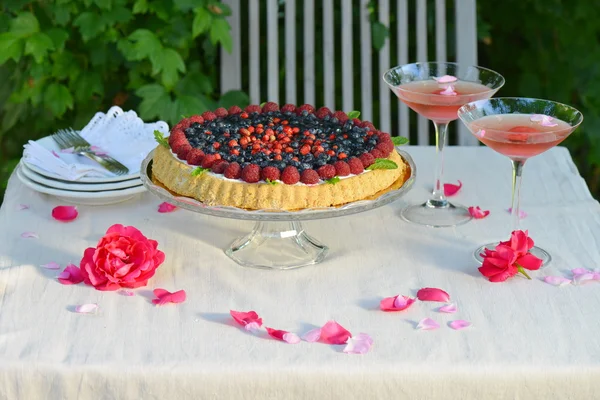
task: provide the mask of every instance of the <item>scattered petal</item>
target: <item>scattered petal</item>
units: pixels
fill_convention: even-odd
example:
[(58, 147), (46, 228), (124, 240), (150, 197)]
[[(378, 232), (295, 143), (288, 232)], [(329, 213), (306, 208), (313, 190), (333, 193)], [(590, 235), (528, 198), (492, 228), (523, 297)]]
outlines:
[(107, 152), (99, 147), (97, 146), (92, 145), (91, 147), (90, 145), (90, 151), (91, 151), (97, 155), (99, 156), (103, 156), (107, 155)]
[(270, 336), (281, 341), (283, 341), (292, 344), (296, 344), (300, 342), (301, 341), (298, 335), (297, 334), (282, 330), (278, 330), (267, 327), (264, 328), (266, 329), (269, 336)]
[(250, 327), (246, 330), (251, 330), (258, 329), (262, 324), (262, 320), (255, 311), (243, 312), (236, 311), (234, 310), (230, 310), (230, 314), (235, 321), (242, 326), (246, 327), (250, 324), (254, 324)]
[(463, 320), (454, 320), (456, 321), (452, 321), (448, 324), (449, 326), (450, 327), (455, 330), (460, 330), (468, 327), (472, 324), (470, 322)]
[(72, 154), (74, 153), (74, 147), (68, 147), (70, 148), (61, 149), (60, 151), (61, 153)]
[(457, 308), (455, 304), (448, 304), (443, 306), (438, 309), (439, 312), (448, 313), (455, 313), (457, 312)]
[(77, 207), (75, 206), (56, 206), (52, 211), (52, 217), (58, 221), (67, 222), (72, 221), (77, 218), (78, 214)]
[(421, 330), (434, 330), (439, 328), (440, 327), (438, 323), (432, 319), (430, 318), (423, 318), (418, 324), (416, 328), (416, 329)]
[(260, 326), (258, 322), (251, 322), (244, 326), (245, 331), (246, 330), (252, 332), (258, 331), (260, 328)]
[(364, 333), (361, 333), (356, 336), (349, 338), (346, 346), (343, 350), (344, 353), (349, 354), (365, 354), (369, 352), (373, 344), (373, 339), (369, 335)]
[(558, 125), (557, 123), (553, 122), (554, 118), (551, 117), (546, 115), (540, 114), (532, 114), (530, 118), (531, 122), (540, 122), (540, 125), (549, 127), (553, 127)]
[(449, 75), (443, 75), (445, 76), (437, 77), (433, 77), (433, 79), (437, 81), (439, 83), (450, 83), (455, 82), (459, 79), (457, 77)]
[(83, 276), (79, 267), (78, 267), (73, 264), (68, 264), (65, 268), (57, 278), (59, 282), (65, 285), (77, 284), (83, 282), (84, 280)]
[(547, 276), (543, 278), (543, 282), (556, 286), (563, 286), (567, 285), (571, 283), (571, 280), (563, 277), (557, 276)]
[(56, 158), (60, 158), (60, 157), (53, 149), (51, 152)]
[(571, 271), (573, 275), (578, 275), (587, 273), (591, 273), (593, 271), (583, 268), (574, 268), (576, 269), (572, 269)]
[(306, 341), (311, 343), (316, 342), (320, 340), (321, 332), (321, 328), (317, 328), (309, 331), (302, 336), (302, 339)]
[(482, 219), (489, 215), (490, 211), (488, 210), (485, 211), (481, 210), (479, 206), (474, 206), (476, 207), (469, 207), (468, 210), (471, 216), (476, 219)]
[[(522, 219), (526, 217), (527, 217), (528, 214), (524, 211), (523, 210), (519, 210), (519, 218)], [(512, 207), (509, 207), (507, 210), (508, 213), (511, 214), (512, 214)]]
[(41, 265), (42, 268), (53, 270), (57, 270), (60, 269), (60, 265), (58, 263), (54, 262), (49, 262), (49, 263)]
[(334, 321), (328, 321), (321, 329), (320, 339), (324, 342), (330, 344), (345, 344), (350, 337), (352, 336), (350, 332)]
[(446, 183), (444, 185), (444, 195), (449, 197), (455, 195), (462, 187), (462, 183), (459, 179), (458, 184), (458, 185)]
[(22, 238), (35, 238), (35, 239), (39, 238), (38, 234), (34, 232), (23, 232), (21, 235)]
[(121, 290), (118, 293), (124, 296), (126, 296), (130, 297), (135, 295), (135, 293), (133, 291), (129, 290), (123, 290), (125, 289)]
[(439, 92), (439, 94), (447, 96), (456, 96), (458, 93), (455, 91), (453, 86), (452, 85), (448, 85), (443, 91)]
[(448, 293), (440, 289), (436, 288), (421, 288), (417, 293), (417, 298), (422, 301), (429, 301), (444, 302), (446, 303), (450, 301), (450, 297)]
[(401, 311), (406, 309), (410, 307), (415, 301), (416, 299), (401, 295), (396, 296), (390, 297), (382, 299), (380, 303), (380, 309), (383, 311)]
[(183, 303), (186, 299), (186, 294), (185, 290), (180, 290), (172, 293), (164, 289), (157, 288), (152, 291), (157, 298), (158, 299), (153, 299), (152, 302), (154, 304), (160, 306), (164, 305), (168, 303)]
[(79, 305), (75, 307), (75, 312), (78, 313), (90, 314), (91, 313), (96, 313), (98, 309), (98, 305), (93, 303), (91, 304), (87, 304)]
[(19, 211), (29, 209), (30, 207), (29, 205), (23, 204), (19, 204), (17, 207), (17, 208)]
[(475, 134), (475, 135), (482, 138), (485, 136), (486, 132), (485, 130), (481, 129)]
[(158, 210), (159, 213), (166, 213), (174, 211), (178, 208), (174, 205), (167, 202), (164, 202), (159, 205)]
[(588, 273), (578, 274), (574, 275), (572, 282), (573, 284), (578, 285), (584, 284), (584, 283), (595, 280), (596, 276), (597, 275), (591, 272), (590, 272)]

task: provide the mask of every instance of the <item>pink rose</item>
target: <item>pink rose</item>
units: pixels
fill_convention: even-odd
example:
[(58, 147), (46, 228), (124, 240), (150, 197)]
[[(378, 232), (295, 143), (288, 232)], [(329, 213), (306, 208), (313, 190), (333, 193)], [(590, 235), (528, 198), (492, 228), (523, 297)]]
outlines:
[(139, 230), (134, 227), (115, 224), (108, 229), (104, 237), (102, 237), (95, 248), (86, 248), (80, 264), (80, 269), (85, 283), (94, 286), (97, 290), (110, 291), (122, 288), (135, 288), (147, 285), (147, 281), (154, 275), (156, 269), (163, 263), (165, 256), (163, 252), (157, 249), (158, 243), (145, 237)]

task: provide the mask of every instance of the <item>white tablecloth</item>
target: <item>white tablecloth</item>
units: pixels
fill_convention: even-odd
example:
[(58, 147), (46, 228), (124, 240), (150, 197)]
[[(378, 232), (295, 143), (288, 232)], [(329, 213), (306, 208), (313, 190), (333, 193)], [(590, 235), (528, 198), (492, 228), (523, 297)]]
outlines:
[[(432, 185), (434, 148), (408, 147), (417, 164), (418, 180), (406, 199), (364, 214), (305, 223), (307, 230), (332, 248), (327, 260), (318, 265), (291, 271), (268, 271), (242, 268), (226, 257), (222, 250), (235, 237), (249, 231), (253, 223), (204, 216), (181, 210), (166, 215), (155, 212), (160, 200), (148, 194), (123, 204), (101, 207), (79, 207), (79, 219), (67, 225), (53, 220), (49, 214), (58, 200), (33, 192), (12, 177), (0, 214), (0, 399), (19, 399), (439, 399), (596, 399), (600, 397), (600, 283), (557, 288), (538, 280), (545, 275), (566, 275), (572, 267), (600, 268), (600, 205), (592, 198), (565, 148), (556, 148), (526, 163), (521, 204), (529, 216), (521, 222), (538, 244), (550, 250), (555, 261), (529, 281), (517, 277), (505, 283), (490, 283), (479, 274), (471, 251), (484, 242), (509, 238), (510, 162), (485, 147), (447, 148), (446, 180), (461, 180), (465, 185), (454, 201), (491, 210), (490, 216), (453, 229), (431, 229), (404, 223), (398, 215), (403, 204), (425, 200)], [(51, 261), (78, 263), (85, 248), (93, 245), (114, 222), (138, 227), (166, 253), (166, 260), (146, 288), (138, 290), (132, 298), (82, 285), (64, 286), (55, 280), (57, 273), (38, 267)], [(257, 310), (267, 326), (303, 333), (333, 318), (353, 333), (368, 332), (376, 343), (367, 355), (346, 355), (340, 346), (304, 342), (292, 345), (249, 334), (233, 324), (228, 310)], [(420, 287), (438, 287), (448, 291), (459, 310), (455, 315), (436, 312), (440, 304), (419, 302), (402, 314), (377, 311), (380, 298), (397, 294), (414, 295)], [(150, 303), (152, 287), (187, 290), (187, 302), (158, 308)], [(96, 316), (73, 313), (74, 305), (97, 302), (101, 310)], [(426, 317), (434, 318), (442, 327), (435, 331), (417, 331), (416, 322)], [(458, 332), (446, 325), (456, 319), (469, 320), (473, 326)], [(23, 231), (36, 231), (40, 239), (20, 238)], [(19, 203), (30, 204), (31, 210), (16, 211)]]

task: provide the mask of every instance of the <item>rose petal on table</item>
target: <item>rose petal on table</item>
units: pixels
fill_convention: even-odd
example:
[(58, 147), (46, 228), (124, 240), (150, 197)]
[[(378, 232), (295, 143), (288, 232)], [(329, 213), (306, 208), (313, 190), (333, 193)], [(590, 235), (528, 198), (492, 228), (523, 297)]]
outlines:
[(431, 301), (442, 302), (446, 303), (450, 301), (450, 297), (448, 293), (440, 289), (436, 288), (421, 288), (417, 293), (417, 298), (422, 301)]
[(387, 312), (392, 311), (401, 311), (406, 309), (410, 307), (415, 301), (415, 299), (406, 296), (400, 295), (389, 297), (385, 298), (380, 301), (380, 309)]
[(90, 151), (91, 151), (97, 155), (99, 156), (103, 156), (107, 155), (107, 152), (98, 146), (93, 145), (91, 146), (90, 147)]
[(472, 324), (470, 322), (463, 320), (454, 320), (456, 321), (452, 321), (448, 324), (452, 329), (456, 330), (460, 330), (468, 327)]
[(174, 205), (167, 202), (164, 202), (159, 205), (158, 210), (159, 213), (167, 213), (175, 211), (177, 208), (178, 207)]
[(373, 344), (373, 339), (369, 335), (364, 333), (361, 333), (356, 336), (349, 338), (346, 346), (343, 350), (344, 353), (349, 354), (365, 354), (369, 352)]
[(62, 222), (66, 222), (71, 221), (77, 218), (78, 212), (76, 206), (56, 206), (52, 211), (52, 217), (57, 220)]
[(41, 265), (42, 268), (53, 270), (57, 270), (60, 269), (60, 265), (58, 263), (54, 262), (49, 262), (49, 263)]
[(186, 299), (186, 294), (185, 290), (180, 290), (172, 293), (164, 289), (158, 288), (153, 291), (153, 292), (157, 299), (153, 299), (152, 302), (154, 304), (160, 306), (170, 303), (183, 303)]
[(447, 96), (456, 96), (458, 93), (455, 91), (453, 86), (452, 85), (448, 85), (443, 91), (439, 92), (439, 94)]
[(578, 285), (584, 284), (584, 283), (596, 280), (596, 274), (595, 274), (591, 272), (587, 273), (579, 274), (574, 275), (572, 282), (573, 284)]
[(242, 312), (233, 310), (230, 310), (230, 314), (235, 321), (242, 326), (246, 327), (250, 324), (255, 324), (250, 327), (246, 330), (252, 330), (257, 329), (262, 326), (262, 320), (255, 311)]
[(267, 327), (264, 328), (267, 330), (268, 335), (278, 340), (283, 341), (290, 344), (296, 344), (300, 342), (300, 338), (297, 334), (293, 333), (283, 330), (278, 330)]
[(447, 183), (444, 184), (444, 195), (447, 196), (452, 196), (456, 194), (462, 187), (462, 183), (459, 179), (458, 181), (458, 185)]
[(35, 239), (39, 238), (38, 234), (34, 232), (29, 232), (23, 232), (21, 235), (22, 238), (35, 238)]
[(130, 297), (135, 295), (135, 294), (133, 291), (129, 290), (122, 289), (124, 290), (120, 290), (118, 293), (123, 296), (127, 296)]
[(468, 207), (469, 214), (474, 218), (477, 219), (482, 219), (486, 217), (490, 214), (490, 210), (481, 210), (480, 206), (476, 206), (474, 207)]
[(29, 205), (25, 204), (20, 204), (17, 206), (17, 210), (21, 211), (24, 210), (29, 209), (30, 207)]
[(84, 280), (83, 276), (79, 267), (78, 267), (73, 264), (68, 264), (65, 268), (61, 274), (59, 274), (57, 278), (59, 282), (65, 285), (69, 285), (76, 284), (83, 282)]
[(571, 272), (574, 276), (588, 273), (592, 273), (594, 272), (585, 268), (574, 268), (576, 269), (572, 269)]
[(455, 304), (448, 304), (443, 306), (438, 309), (439, 312), (448, 313), (455, 313), (457, 312), (457, 308)]
[(70, 154), (74, 153), (74, 147), (68, 147), (70, 148), (61, 149), (60, 152), (63, 153)]
[(335, 321), (332, 320), (327, 322), (321, 329), (320, 340), (326, 343), (331, 344), (345, 344), (350, 337), (352, 336), (351, 333)]
[(320, 340), (321, 332), (321, 328), (317, 328), (309, 331), (302, 336), (302, 339), (310, 343), (316, 342)]
[(416, 329), (421, 330), (434, 330), (439, 328), (440, 327), (438, 323), (432, 319), (430, 318), (423, 318), (418, 324), (416, 328)]
[(571, 280), (563, 277), (557, 276), (547, 276), (543, 278), (543, 282), (556, 286), (563, 286), (567, 285), (571, 283)]
[[(519, 218), (521, 219), (526, 218), (528, 214), (524, 211), (523, 210), (519, 210)], [(510, 214), (512, 214), (512, 207), (509, 207), (506, 211)]]
[(457, 77), (449, 75), (444, 75), (440, 77), (433, 77), (433, 79), (439, 83), (450, 83), (455, 82), (459, 79)]
[(56, 158), (60, 158), (60, 157), (53, 149), (51, 152)]
[(75, 306), (75, 312), (78, 313), (90, 314), (91, 313), (96, 313), (98, 309), (98, 305), (93, 303), (89, 304), (85, 304)]

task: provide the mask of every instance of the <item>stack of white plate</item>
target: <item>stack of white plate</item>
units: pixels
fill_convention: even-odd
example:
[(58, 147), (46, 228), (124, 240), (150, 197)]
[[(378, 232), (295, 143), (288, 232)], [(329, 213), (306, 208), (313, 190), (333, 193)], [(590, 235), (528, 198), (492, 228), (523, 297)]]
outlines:
[[(86, 176), (74, 181), (65, 180), (65, 178), (40, 168), (22, 159), (16, 171), (17, 177), (32, 190), (54, 196), (65, 202), (86, 205), (102, 205), (118, 203), (128, 200), (145, 191), (144, 187), (141, 182), (139, 169), (127, 175), (106, 177), (96, 177)], [(52, 138), (47, 136), (36, 142), (49, 150), (60, 151)]]

